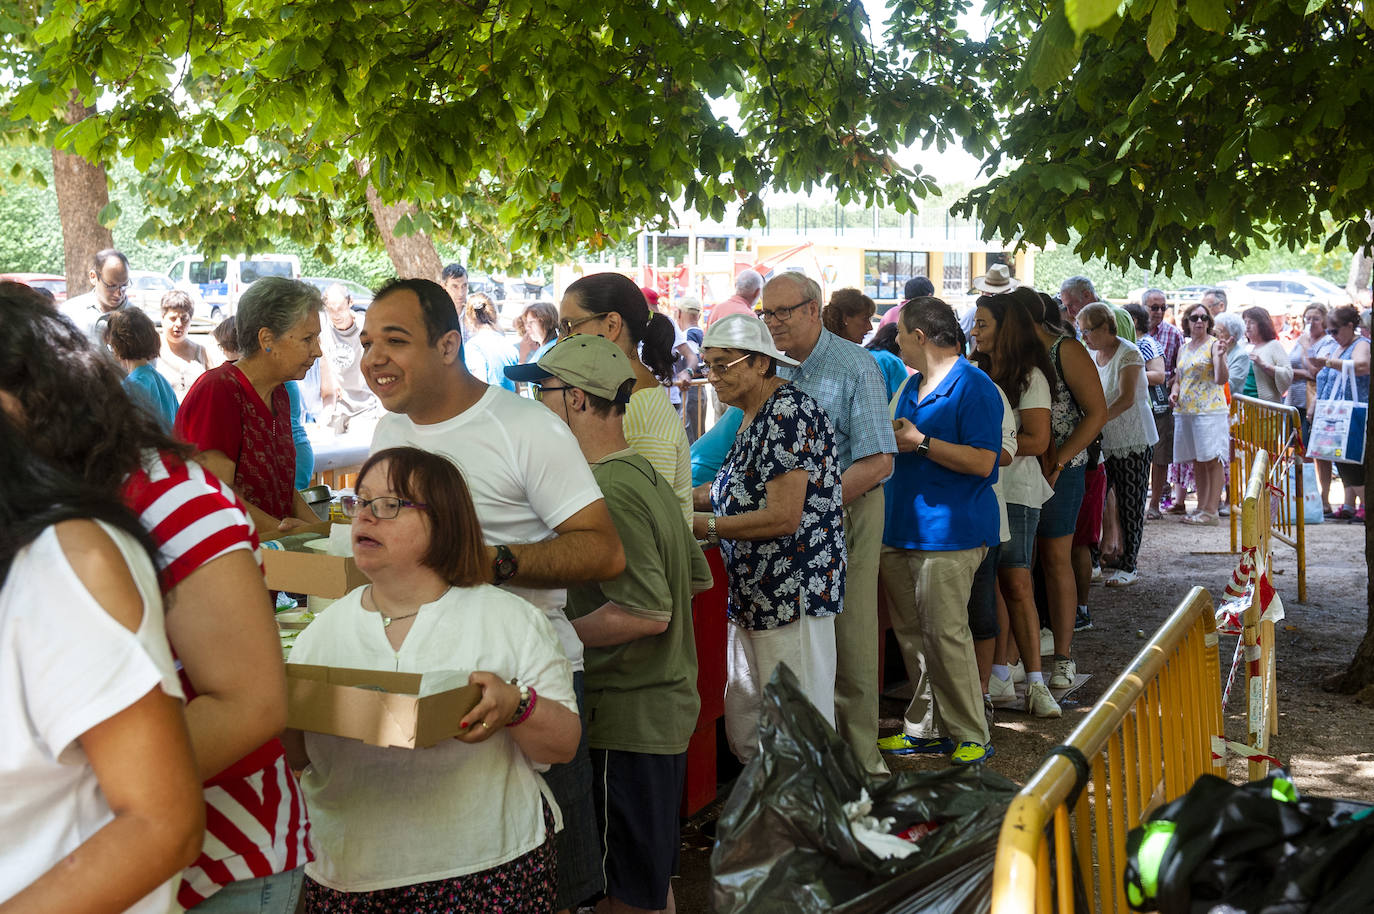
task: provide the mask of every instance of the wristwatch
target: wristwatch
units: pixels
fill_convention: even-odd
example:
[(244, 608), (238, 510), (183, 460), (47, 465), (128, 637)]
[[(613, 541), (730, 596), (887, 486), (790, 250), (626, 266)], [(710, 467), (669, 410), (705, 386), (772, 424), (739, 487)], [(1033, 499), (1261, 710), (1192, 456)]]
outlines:
[(708, 519), (707, 526), (707, 540), (710, 544), (715, 545), (719, 544), (719, 537), (716, 526), (717, 520), (717, 516), (713, 512)]
[(916, 450), (917, 456), (923, 457), (927, 457), (930, 450), (932, 440), (930, 436), (926, 436)]
[(505, 545), (497, 545), (496, 550), (496, 556), (492, 564), (494, 584), (500, 585), (514, 577), (518, 571), (518, 562), (509, 548)]

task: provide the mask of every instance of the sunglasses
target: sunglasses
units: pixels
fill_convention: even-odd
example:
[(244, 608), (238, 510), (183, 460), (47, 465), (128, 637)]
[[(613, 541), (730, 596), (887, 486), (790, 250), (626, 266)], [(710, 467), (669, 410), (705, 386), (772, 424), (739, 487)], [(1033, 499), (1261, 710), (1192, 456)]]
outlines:
[(1203, 315), (1193, 315), (1186, 319), (1190, 322), (1206, 322), (1208, 318)]

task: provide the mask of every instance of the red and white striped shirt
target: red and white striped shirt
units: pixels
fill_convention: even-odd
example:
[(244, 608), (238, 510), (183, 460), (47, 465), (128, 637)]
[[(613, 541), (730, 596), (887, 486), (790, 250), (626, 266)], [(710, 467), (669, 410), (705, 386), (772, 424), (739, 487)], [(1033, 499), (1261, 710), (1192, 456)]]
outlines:
[[(206, 835), (201, 856), (184, 872), (177, 899), (182, 907), (193, 908), (230, 882), (263, 877), (291, 870), (313, 859), (309, 846), (309, 827), (302, 792), (287, 763), (281, 741), (274, 738), (205, 783)], [(174, 456), (149, 452), (142, 469), (130, 475), (124, 485), (123, 497), (160, 549), (158, 560), (160, 584), (165, 595), (197, 569), (223, 555), (239, 549), (249, 549), (262, 567), (257, 534), (246, 508), (232, 489), (192, 460), (184, 463)], [(179, 661), (181, 683), (189, 701), (196, 695)]]

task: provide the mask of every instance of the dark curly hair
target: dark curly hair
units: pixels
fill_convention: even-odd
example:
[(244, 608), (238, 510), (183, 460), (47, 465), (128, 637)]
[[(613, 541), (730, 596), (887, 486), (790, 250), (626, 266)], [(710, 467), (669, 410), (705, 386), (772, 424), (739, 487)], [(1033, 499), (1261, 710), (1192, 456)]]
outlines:
[(105, 340), (118, 358), (129, 361), (150, 360), (157, 358), (160, 353), (160, 338), (151, 319), (141, 311), (134, 308), (123, 308), (112, 313), (105, 325)]
[(141, 465), (143, 450), (165, 450), (186, 459), (192, 450), (163, 433), (153, 416), (130, 399), (122, 383), (123, 373), (108, 354), (91, 346), (83, 333), (69, 320), (53, 310), (26, 285), (0, 282), (0, 389), (17, 399), (25, 418), (23, 439), (27, 448), (62, 471), (80, 478), (100, 492), (118, 492), (126, 477)]

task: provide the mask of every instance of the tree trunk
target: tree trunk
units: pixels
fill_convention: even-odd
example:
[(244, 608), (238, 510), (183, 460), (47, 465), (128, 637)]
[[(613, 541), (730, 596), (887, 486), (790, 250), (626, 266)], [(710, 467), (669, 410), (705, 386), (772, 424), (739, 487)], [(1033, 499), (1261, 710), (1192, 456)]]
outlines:
[[(369, 206), (398, 278), (423, 278), (438, 282), (442, 268), (437, 252), (431, 239), (424, 232), (418, 231), (402, 236), (395, 234), (395, 227), (403, 216), (418, 214), (418, 208), (412, 203), (383, 204), (374, 185), (369, 181), (366, 187), (366, 195)], [(359, 161), (355, 166), (360, 176), (366, 177), (369, 170), (367, 163)]]
[[(55, 189), (63, 238), (65, 271), (68, 295), (73, 297), (90, 289), (89, 274), (96, 252), (113, 247), (112, 231), (98, 223), (98, 214), (109, 203), (108, 184), (105, 169), (78, 156), (54, 148), (52, 154)], [(74, 124), (95, 113), (94, 107), (83, 106), (74, 90), (64, 115), (64, 122)]]
[[(1327, 689), (1344, 694), (1354, 694), (1374, 684), (1374, 529), (1367, 521), (1364, 527), (1364, 562), (1367, 574), (1367, 616), (1366, 631), (1353, 659), (1345, 672), (1332, 677), (1325, 684)], [(1366, 439), (1364, 458), (1364, 468), (1367, 479), (1374, 466), (1374, 457), (1371, 453), (1367, 410)]]

